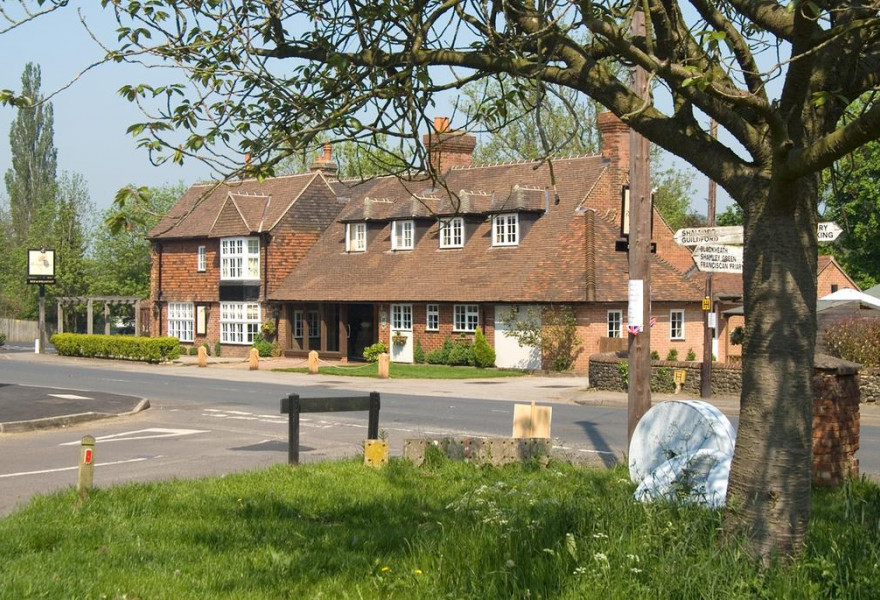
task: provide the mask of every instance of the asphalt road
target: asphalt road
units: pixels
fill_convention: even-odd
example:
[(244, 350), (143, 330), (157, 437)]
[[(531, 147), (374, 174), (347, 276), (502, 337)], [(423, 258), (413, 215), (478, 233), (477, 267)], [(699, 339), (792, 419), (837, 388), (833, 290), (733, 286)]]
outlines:
[[(58, 430), (0, 435), (0, 514), (5, 514), (35, 494), (75, 485), (79, 440), (86, 434), (97, 437), (95, 485), (99, 486), (176, 477), (187, 478), (228, 473), (287, 461), (287, 417), (279, 413), (280, 398), (294, 392), (306, 397), (350, 396), (374, 389), (383, 394), (379, 429), (387, 435), (392, 454), (400, 454), (405, 438), (429, 435), (510, 436), (514, 403), (532, 399), (553, 403), (553, 433), (556, 450), (575, 458), (609, 465), (622, 457), (625, 450), (626, 408), (619, 403), (603, 405), (600, 396), (579, 392), (584, 380), (568, 378), (458, 382), (436, 381), (368, 380), (357, 378), (317, 378), (293, 374), (132, 365), (121, 363), (98, 363), (65, 359), (12, 357), (0, 355), (0, 383), (145, 397), (152, 408), (134, 415), (82, 424)], [(333, 457), (358, 455), (367, 429), (366, 413), (303, 414), (301, 425), (300, 461), (307, 462)], [(862, 423), (861, 471), (880, 475), (880, 413), (873, 410)], [(584, 406), (570, 402), (578, 393), (598, 405)]]
[[(97, 438), (95, 485), (102, 485), (176, 477), (186, 478), (228, 473), (287, 461), (287, 417), (279, 412), (280, 399), (291, 392), (306, 397), (353, 396), (352, 384), (370, 385), (347, 378), (322, 378), (318, 385), (213, 379), (201, 369), (197, 378), (181, 374), (195, 371), (171, 367), (155, 367), (147, 372), (126, 370), (124, 366), (109, 369), (17, 360), (0, 362), (0, 381), (26, 386), (36, 385), (74, 391), (133, 395), (148, 398), (152, 408), (139, 414), (77, 425), (65, 429), (2, 435), (0, 442), (0, 514), (5, 513), (35, 494), (75, 484), (79, 441), (86, 433)], [(449, 393), (448, 385), (437, 381), (426, 388), (434, 395), (382, 393), (380, 429), (388, 438), (392, 454), (400, 454), (405, 438), (429, 435), (510, 436), (514, 404), (519, 398), (491, 400), (458, 397)], [(622, 456), (625, 443), (626, 411), (618, 407), (553, 404), (553, 434), (559, 450), (575, 457), (610, 464)], [(366, 413), (304, 414), (301, 420), (301, 462), (359, 454), (367, 425)], [(496, 383), (458, 384), (458, 388), (469, 385), (481, 395), (491, 395)], [(560, 380), (547, 391), (577, 387), (580, 383)], [(286, 378), (283, 374), (262, 373), (255, 376), (275, 380)]]

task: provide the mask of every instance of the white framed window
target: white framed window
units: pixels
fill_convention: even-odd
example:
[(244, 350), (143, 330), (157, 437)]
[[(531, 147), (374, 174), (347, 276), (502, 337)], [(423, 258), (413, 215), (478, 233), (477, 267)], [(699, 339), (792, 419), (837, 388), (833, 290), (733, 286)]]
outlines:
[(366, 251), (366, 223), (348, 223), (346, 226), (346, 252), (362, 252)]
[(253, 343), (255, 336), (259, 333), (261, 322), (261, 311), (259, 303), (237, 302), (220, 302), (220, 343), (249, 345)]
[(622, 338), (622, 310), (611, 310), (607, 312), (607, 337), (612, 338)]
[(440, 248), (459, 248), (464, 246), (464, 219), (461, 217), (456, 217), (440, 221)]
[(260, 247), (259, 238), (253, 237), (246, 238), (223, 238), (220, 242), (220, 254), (221, 280), (255, 280), (260, 278)]
[(197, 261), (197, 272), (206, 272), (206, 248), (203, 244), (198, 246)]
[(181, 342), (193, 342), (194, 318), (194, 303), (169, 302), (168, 307), (168, 336), (175, 337)]
[(414, 246), (414, 223), (411, 219), (404, 221), (392, 221), (392, 233), (391, 244), (392, 250), (412, 250)]
[(397, 331), (412, 331), (412, 304), (391, 304), (391, 329)]
[(518, 213), (502, 214), (496, 215), (493, 219), (493, 246), (513, 246), (518, 245), (519, 241), (518, 228)]
[(471, 332), (475, 331), (479, 324), (479, 314), (478, 305), (472, 304), (454, 305), (454, 331)]
[(294, 311), (293, 330), (293, 338), (303, 338), (303, 311), (301, 310)]
[(308, 321), (309, 337), (312, 338), (320, 338), (320, 325), (319, 312), (316, 310), (310, 310), (307, 314)]
[(439, 331), (439, 304), (428, 304), (426, 308), (426, 330), (431, 331)]
[(685, 321), (685, 310), (670, 310), (670, 339), (675, 340), (681, 340), (685, 339), (685, 329), (684, 325)]

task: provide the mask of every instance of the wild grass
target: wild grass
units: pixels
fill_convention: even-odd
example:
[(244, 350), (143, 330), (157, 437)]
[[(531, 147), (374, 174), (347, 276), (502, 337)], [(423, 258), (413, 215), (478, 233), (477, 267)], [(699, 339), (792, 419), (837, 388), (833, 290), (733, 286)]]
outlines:
[[(517, 370), (460, 366), (391, 363), (389, 367), (389, 374), (391, 379), (459, 379), (513, 377), (526, 376), (526, 372)], [(319, 374), (338, 376), (369, 377), (378, 377), (378, 363), (368, 363), (360, 365), (319, 367)], [(273, 371), (286, 372), (307, 373), (309, 369), (297, 367), (273, 369)]]
[(120, 486), (95, 492), (79, 507), (73, 490), (38, 499), (0, 522), (0, 594), (1, 598), (216, 599), (330, 598), (335, 599), (553, 598), (560, 599), (880, 598), (880, 494), (876, 485), (859, 480), (838, 491), (816, 493), (807, 550), (797, 563), (761, 568), (750, 561), (735, 543), (719, 544), (721, 513), (700, 508), (635, 504), (625, 469), (591, 470), (554, 462), (545, 470), (532, 465), (491, 468), (433, 459), (419, 470), (400, 460), (376, 471), (351, 460), (292, 468), (286, 465), (222, 478)]

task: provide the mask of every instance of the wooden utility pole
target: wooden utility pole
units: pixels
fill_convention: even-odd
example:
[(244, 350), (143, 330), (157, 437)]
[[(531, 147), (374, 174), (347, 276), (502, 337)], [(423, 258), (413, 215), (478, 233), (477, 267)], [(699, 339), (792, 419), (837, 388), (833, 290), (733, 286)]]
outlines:
[[(628, 441), (642, 416), (649, 410), (651, 405), (650, 384), (650, 303), (651, 291), (650, 268), (651, 231), (651, 213), (652, 209), (649, 164), (650, 142), (631, 128), (630, 137), (630, 212), (628, 258), (629, 264), (629, 288), (628, 351), (629, 375), (628, 398)], [(647, 101), (648, 95), (647, 72), (639, 67), (635, 67), (633, 75), (634, 92)], [(645, 35), (644, 13), (638, 11), (633, 14), (632, 32), (633, 38)]]
[[(705, 297), (709, 299), (708, 311), (704, 306), (704, 327), (703, 356), (701, 368), (701, 385), (700, 392), (701, 398), (711, 398), (713, 394), (712, 389), (712, 345), (714, 328), (710, 327), (710, 316), (714, 310), (713, 293), (713, 275), (710, 271), (706, 280), (706, 288)], [(708, 204), (707, 227), (714, 227), (716, 223), (716, 197), (717, 185), (715, 181), (710, 179), (708, 191)], [(710, 134), (713, 139), (717, 136), (717, 123), (713, 118), (710, 122)]]

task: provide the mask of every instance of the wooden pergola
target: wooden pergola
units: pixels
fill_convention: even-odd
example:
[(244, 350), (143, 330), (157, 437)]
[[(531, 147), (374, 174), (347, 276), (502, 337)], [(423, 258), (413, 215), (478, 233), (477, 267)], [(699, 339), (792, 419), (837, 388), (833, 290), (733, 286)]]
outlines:
[(94, 302), (103, 303), (104, 327), (104, 335), (110, 335), (110, 323), (109, 314), (111, 305), (128, 305), (134, 307), (135, 335), (139, 335), (141, 328), (140, 306), (142, 301), (139, 297), (117, 296), (81, 296), (77, 297), (57, 297), (57, 333), (63, 333), (65, 307), (86, 305), (87, 309), (87, 334), (94, 334), (93, 328)]

